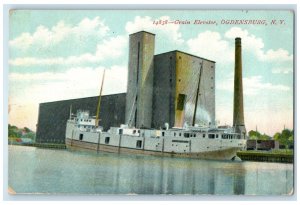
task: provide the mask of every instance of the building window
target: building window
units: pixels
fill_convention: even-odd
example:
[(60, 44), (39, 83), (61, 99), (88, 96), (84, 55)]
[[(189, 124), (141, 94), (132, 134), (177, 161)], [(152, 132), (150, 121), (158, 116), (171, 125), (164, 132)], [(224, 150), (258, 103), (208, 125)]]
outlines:
[(165, 134), (165, 132), (162, 132), (162, 136), (166, 135)]
[(174, 132), (174, 136), (176, 136), (176, 132)]
[(109, 144), (110, 138), (111, 137), (106, 137), (105, 140), (105, 144)]
[(79, 140), (83, 140), (83, 134), (80, 134), (79, 136)]
[(133, 134), (137, 133), (136, 132), (136, 130), (133, 130)]
[(120, 135), (123, 134), (123, 129), (119, 129), (119, 133)]
[(184, 133), (184, 137), (187, 138), (189, 138), (189, 133)]
[(205, 134), (203, 134), (203, 138), (205, 138)]
[(179, 133), (179, 136), (181, 136), (181, 133)]
[(142, 141), (141, 140), (137, 140), (136, 144), (136, 148), (141, 148), (142, 146)]

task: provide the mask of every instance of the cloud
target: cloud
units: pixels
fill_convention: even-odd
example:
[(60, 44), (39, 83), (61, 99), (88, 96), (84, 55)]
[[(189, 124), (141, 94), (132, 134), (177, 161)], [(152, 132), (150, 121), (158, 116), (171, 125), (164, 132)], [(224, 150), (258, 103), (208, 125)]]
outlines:
[(272, 69), (272, 73), (277, 74), (286, 74), (293, 73), (293, 68), (292, 66), (290, 67), (276, 67)]
[[(127, 78), (127, 67), (115, 65), (108, 68), (102, 67), (93, 68), (89, 67), (80, 67), (72, 68), (64, 72), (54, 73), (49, 72), (30, 74), (11, 73), (9, 76), (10, 92), (10, 100), (12, 104), (38, 103), (52, 101), (61, 100), (91, 96), (95, 96), (99, 94), (103, 71), (106, 70), (105, 79), (103, 89), (103, 94), (110, 94), (126, 92)], [(20, 83), (25, 83), (22, 91), (18, 90), (17, 87)]]
[(243, 52), (248, 52), (254, 54), (259, 61), (280, 63), (285, 62), (291, 62), (293, 59), (293, 55), (286, 50), (280, 48), (276, 50), (270, 49), (266, 51), (264, 49), (264, 44), (262, 39), (257, 37), (254, 35), (249, 33), (246, 29), (244, 30), (238, 27), (234, 27), (230, 29), (223, 35), (218, 32), (206, 31), (199, 33), (197, 37), (187, 40), (187, 44), (189, 52), (193, 53), (199, 56), (207, 58), (214, 61), (218, 62), (226, 63), (234, 61), (234, 43), (233, 39), (237, 37), (242, 37), (242, 42)]
[(81, 21), (75, 26), (68, 25), (63, 21), (59, 21), (56, 25), (51, 28), (48, 28), (42, 25), (39, 26), (34, 33), (30, 34), (31, 33), (23, 33), (18, 37), (14, 39), (9, 42), (10, 46), (17, 49), (26, 50), (35, 47), (45, 48), (46, 47), (52, 47), (62, 42), (67, 39), (73, 38), (74, 42), (82, 41), (85, 37), (90, 36), (88, 37), (94, 36), (98, 38), (104, 37), (108, 33), (109, 29), (99, 17), (95, 17), (94, 19), (85, 18)]
[(218, 62), (230, 62), (234, 61), (232, 51), (229, 45), (229, 42), (223, 39), (220, 33), (211, 31), (204, 31), (206, 32), (199, 33), (197, 37), (192, 39), (187, 40), (187, 45), (189, 49), (190, 52), (199, 56)]
[(267, 91), (287, 91), (291, 89), (287, 86), (278, 84), (279, 85), (275, 85), (271, 83), (266, 83), (262, 82), (262, 76), (251, 76), (253, 77), (245, 78), (243, 79), (245, 87), (245, 94), (251, 95), (255, 95), (262, 91), (264, 92)]
[(126, 92), (127, 80), (127, 66), (114, 65), (108, 68), (102, 67), (93, 68), (89, 67), (80, 67), (72, 68), (64, 72), (55, 73), (47, 72), (31, 74), (9, 73), (9, 88), (10, 86), (9, 95), (9, 123), (22, 127), (26, 126), (34, 130), (36, 129), (36, 125), (38, 114), (38, 103), (80, 98), (100, 95), (99, 94), (103, 71), (106, 70), (103, 88), (103, 95), (121, 93)]
[(136, 16), (134, 20), (135, 21), (130, 21), (126, 23), (125, 30), (130, 34), (140, 31), (146, 31), (156, 33), (158, 38), (167, 39), (170, 41), (172, 41), (176, 44), (181, 44), (185, 41), (182, 39), (182, 35), (179, 31), (180, 26), (177, 24), (164, 24), (166, 25), (159, 24), (157, 25), (153, 24), (154, 20), (162, 20), (162, 21), (166, 20), (170, 21), (171, 20), (169, 16), (162, 16), (156, 19), (152, 19), (151, 17), (147, 16), (143, 17), (139, 16)]
[(292, 61), (293, 59), (293, 55), (289, 55), (289, 52), (283, 49), (280, 48), (276, 50), (271, 49), (266, 52), (265, 53), (261, 58), (267, 61), (273, 61), (277, 62), (277, 61), (279, 62), (284, 61), (282, 62), (287, 61)]
[(250, 34), (245, 28), (244, 30), (238, 27), (234, 27), (232, 28), (226, 32), (224, 36), (229, 39), (233, 39), (237, 37), (241, 37), (242, 39), (242, 46), (245, 51), (247, 51), (251, 52), (257, 56), (260, 61), (273, 62), (281, 62), (292, 61), (293, 59), (293, 55), (288, 53), (288, 51), (281, 48), (280, 48), (276, 50), (270, 49), (266, 51), (264, 49), (264, 44), (262, 39), (252, 34)]
[(104, 39), (102, 43), (97, 45), (95, 53), (85, 53), (78, 56), (59, 57), (49, 58), (43, 58), (29, 57), (17, 58), (9, 60), (9, 64), (13, 66), (23, 66), (23, 67), (36, 65), (40, 66), (47, 65), (59, 65), (76, 66), (83, 65), (87, 63), (98, 63), (102, 61), (107, 59), (111, 59), (119, 57), (125, 54), (125, 49), (127, 45), (127, 37), (123, 36), (115, 36), (117, 37), (112, 37), (108, 39)]
[[(243, 79), (243, 83), (244, 95), (247, 95), (252, 96), (257, 95), (261, 92), (269, 92), (267, 91), (280, 92), (289, 91), (290, 87), (281, 84), (275, 85), (271, 83), (267, 83), (262, 81), (262, 76), (253, 76), (249, 77), (244, 77)], [(221, 90), (225, 90), (231, 92), (233, 92), (234, 83), (233, 80), (233, 76), (228, 77), (230, 78), (225, 79), (220, 83), (217, 84), (217, 89)]]

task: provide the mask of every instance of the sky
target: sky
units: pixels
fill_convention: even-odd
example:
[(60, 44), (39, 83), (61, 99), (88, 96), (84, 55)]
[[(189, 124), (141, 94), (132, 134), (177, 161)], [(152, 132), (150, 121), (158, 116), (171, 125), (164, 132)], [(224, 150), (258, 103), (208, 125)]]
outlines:
[[(149, 10), (145, 11), (137, 10), (81, 10), (16, 10), (10, 12), (9, 23), (9, 82), (8, 86), (9, 116), (9, 123), (21, 127), (28, 127), (36, 131), (39, 103), (93, 96), (98, 96), (103, 70), (106, 70), (103, 94), (110, 94), (126, 92), (128, 57), (128, 34), (143, 30), (156, 34), (155, 54), (176, 50), (187, 52), (216, 62), (216, 118), (220, 124), (232, 125), (233, 105), (234, 40), (237, 36), (242, 38), (244, 102), (245, 122), (247, 131), (256, 129), (271, 136), (285, 127), (293, 130), (293, 59), (294, 17), (292, 11), (266, 10), (176, 10)], [(258, 20), (264, 24), (237, 24), (237, 20)], [(205, 21), (211, 24), (194, 24), (195, 20)], [(180, 24), (166, 23), (167, 22), (181, 22)]]

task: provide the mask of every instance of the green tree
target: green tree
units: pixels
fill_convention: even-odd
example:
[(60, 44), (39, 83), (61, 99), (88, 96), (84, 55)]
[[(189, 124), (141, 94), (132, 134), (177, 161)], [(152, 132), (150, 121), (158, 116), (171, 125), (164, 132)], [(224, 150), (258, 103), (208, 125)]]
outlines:
[(32, 132), (29, 128), (25, 127), (24, 126), (24, 131), (27, 133)]
[(20, 137), (20, 133), (17, 127), (15, 126), (11, 126), (9, 123), (8, 130), (8, 134), (9, 138), (19, 138)]
[[(35, 132), (34, 132), (28, 128), (26, 127), (25, 127), (22, 129), (19, 128), (15, 126), (8, 124), (8, 135), (9, 139), (18, 138), (23, 138), (21, 137), (27, 138), (31, 138), (34, 142), (36, 137), (36, 136)], [(22, 136), (22, 132), (25, 132), (24, 136), (23, 134)]]
[(252, 130), (248, 132), (249, 139), (257, 140), (261, 135), (258, 131), (256, 131)]
[(257, 131), (252, 130), (248, 132), (249, 139), (256, 140), (269, 140), (270, 138), (271, 137), (265, 134), (261, 134), (261, 133)]
[(291, 145), (292, 145), (294, 140), (293, 141), (294, 136), (293, 138), (294, 133), (293, 135), (293, 130), (285, 129), (280, 133), (278, 132), (274, 135), (274, 139), (280, 143), (281, 144), (285, 145), (286, 150), (290, 144)]
[(23, 137), (28, 138), (29, 138), (33, 141), (35, 141), (36, 137), (35, 133), (34, 132), (30, 132), (24, 135), (26, 136)]

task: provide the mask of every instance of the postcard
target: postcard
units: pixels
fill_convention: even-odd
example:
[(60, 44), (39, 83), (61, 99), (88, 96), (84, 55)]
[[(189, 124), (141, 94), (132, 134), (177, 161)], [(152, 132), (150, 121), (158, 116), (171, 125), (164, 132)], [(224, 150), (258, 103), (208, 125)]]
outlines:
[(89, 10), (16, 10), (9, 11), (8, 146), (8, 193), (13, 194), (52, 194), (103, 195), (107, 194), (120, 195), (136, 194), (141, 195), (220, 195), (291, 196), (294, 192), (294, 10)]

